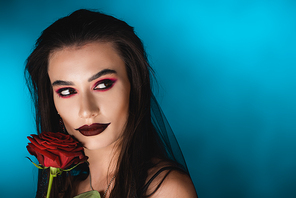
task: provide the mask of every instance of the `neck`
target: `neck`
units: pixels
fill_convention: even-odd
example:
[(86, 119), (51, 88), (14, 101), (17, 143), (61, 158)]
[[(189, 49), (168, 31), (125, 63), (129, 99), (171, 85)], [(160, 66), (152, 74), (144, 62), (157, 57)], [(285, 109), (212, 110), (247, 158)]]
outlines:
[[(85, 148), (85, 155), (89, 157), (88, 161), (89, 163), (89, 168), (91, 177), (91, 181), (93, 189), (98, 191), (101, 192), (105, 190), (107, 185), (115, 174), (118, 158), (119, 154), (119, 150), (115, 143), (104, 148), (96, 150), (90, 150)], [(89, 177), (88, 180), (90, 179)]]

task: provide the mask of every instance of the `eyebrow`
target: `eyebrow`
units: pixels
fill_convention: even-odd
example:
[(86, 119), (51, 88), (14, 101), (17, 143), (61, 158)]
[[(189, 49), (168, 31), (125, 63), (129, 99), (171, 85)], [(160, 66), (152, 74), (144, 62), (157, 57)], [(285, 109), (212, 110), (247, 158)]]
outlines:
[(73, 82), (69, 81), (56, 80), (58, 81), (54, 81), (52, 84), (52, 86), (63, 85), (74, 85)]
[(109, 69), (105, 69), (101, 71), (94, 75), (88, 79), (88, 82), (90, 82), (104, 75), (110, 74), (114, 74), (118, 73), (114, 70)]
[[(104, 75), (110, 74), (114, 74), (118, 73), (114, 70), (109, 69), (105, 69), (101, 71), (92, 76), (88, 79), (88, 82), (90, 82)], [(74, 83), (70, 81), (66, 81), (58, 80), (56, 82), (55, 80), (52, 84), (52, 86), (63, 85), (74, 85)]]

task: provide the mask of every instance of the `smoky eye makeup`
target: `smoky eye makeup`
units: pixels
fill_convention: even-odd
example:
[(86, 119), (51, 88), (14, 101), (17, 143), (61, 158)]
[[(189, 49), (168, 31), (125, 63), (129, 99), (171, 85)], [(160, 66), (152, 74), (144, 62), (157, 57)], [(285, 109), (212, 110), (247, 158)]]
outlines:
[(93, 89), (99, 91), (106, 91), (112, 88), (117, 80), (118, 79), (112, 78), (105, 78), (107, 79), (98, 80), (100, 81), (96, 82)]
[(69, 97), (77, 93), (77, 92), (74, 88), (68, 87), (63, 87), (65, 88), (61, 88), (57, 90), (56, 91), (56, 92), (60, 97), (65, 98)]

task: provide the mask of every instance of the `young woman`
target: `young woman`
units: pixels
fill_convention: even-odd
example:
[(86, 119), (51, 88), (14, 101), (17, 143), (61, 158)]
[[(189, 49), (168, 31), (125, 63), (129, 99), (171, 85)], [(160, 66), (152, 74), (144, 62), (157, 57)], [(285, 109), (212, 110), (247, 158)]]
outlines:
[[(66, 17), (60, 19), (44, 30), (36, 43), (35, 49), (27, 59), (26, 72), (28, 85), (35, 103), (37, 131), (63, 132), (72, 135), (83, 144), (85, 155), (89, 157), (87, 165), (81, 165), (69, 174), (63, 174), (54, 180), (51, 197), (87, 197), (94, 192), (99, 192), (103, 198), (170, 197), (197, 198), (194, 186), (190, 178), (185, 162), (168, 124), (165, 119), (151, 91), (150, 80), (151, 69), (148, 63), (142, 43), (128, 24), (111, 16), (96, 12), (85, 10), (79, 10)], [(44, 171), (39, 172), (37, 197), (45, 197), (48, 173)]]

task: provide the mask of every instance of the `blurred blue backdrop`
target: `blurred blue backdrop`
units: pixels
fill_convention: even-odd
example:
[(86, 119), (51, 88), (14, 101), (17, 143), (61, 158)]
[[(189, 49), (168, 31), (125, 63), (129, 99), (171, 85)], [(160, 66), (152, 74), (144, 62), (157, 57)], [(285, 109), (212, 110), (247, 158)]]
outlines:
[(25, 157), (29, 155), (26, 149), (28, 134), (35, 133), (32, 106), (23, 75), (24, 63), (41, 31), (57, 19), (79, 8), (96, 9), (124, 20), (134, 27), (138, 35), (144, 42), (151, 64), (156, 71), (159, 87), (156, 95), (173, 129), (182, 149), (198, 193), (200, 198), (228, 197), (226, 198), (296, 197), (296, 92), (296, 1), (286, 0), (225, 0), (221, 1), (215, 0), (204, 1), (200, 0), (155, 0), (145, 1), (129, 0), (125, 1), (113, 0), (104, 1), (96, 0), (52, 0), (42, 1), (0, 0), (0, 45), (1, 123), (2, 128), (0, 149), (2, 154), (1, 160), (0, 197), (33, 197), (36, 189), (37, 170)]

